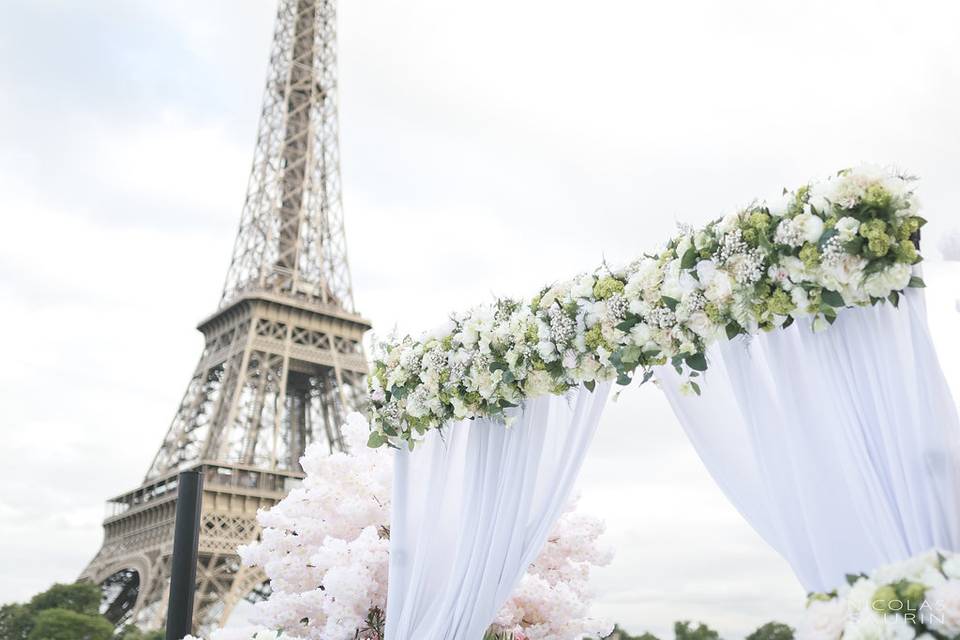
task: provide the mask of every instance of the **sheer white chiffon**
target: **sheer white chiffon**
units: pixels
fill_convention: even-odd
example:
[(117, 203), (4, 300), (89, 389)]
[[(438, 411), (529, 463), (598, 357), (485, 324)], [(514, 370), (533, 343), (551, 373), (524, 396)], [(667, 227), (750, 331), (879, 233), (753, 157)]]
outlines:
[(805, 589), (827, 591), (843, 583), (845, 574), (866, 571), (934, 547), (960, 551), (960, 429), (956, 410), (929, 335), (923, 293), (913, 289), (901, 298), (899, 310), (888, 304), (844, 311), (829, 330), (813, 334), (808, 321), (750, 339), (740, 338), (717, 345), (708, 352), (709, 370), (701, 381), (702, 397), (680, 395), (678, 375), (668, 366), (657, 372), (676, 414), (710, 473), (742, 515), (792, 566)]
[(450, 424), (440, 432), (433, 432), (413, 451), (397, 451), (395, 459), (386, 640), (479, 640), (542, 547), (566, 503), (597, 426), (610, 386), (604, 383), (591, 392), (581, 387), (565, 396), (544, 396), (527, 402), (524, 408), (511, 410), (518, 417), (510, 428), (486, 419)]

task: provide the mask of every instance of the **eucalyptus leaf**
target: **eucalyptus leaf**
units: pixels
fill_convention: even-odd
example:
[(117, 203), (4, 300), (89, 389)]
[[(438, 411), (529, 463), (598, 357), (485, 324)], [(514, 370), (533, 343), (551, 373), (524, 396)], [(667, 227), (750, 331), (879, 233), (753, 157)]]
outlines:
[(687, 366), (696, 371), (705, 371), (707, 368), (707, 364), (705, 356), (703, 353), (697, 353), (688, 356), (684, 359)]
[(821, 300), (832, 307), (842, 307), (845, 305), (843, 297), (839, 292), (824, 288), (821, 295)]
[(740, 334), (741, 330), (742, 330), (739, 324), (734, 321), (727, 324), (725, 329), (728, 340), (731, 340), (735, 337)]

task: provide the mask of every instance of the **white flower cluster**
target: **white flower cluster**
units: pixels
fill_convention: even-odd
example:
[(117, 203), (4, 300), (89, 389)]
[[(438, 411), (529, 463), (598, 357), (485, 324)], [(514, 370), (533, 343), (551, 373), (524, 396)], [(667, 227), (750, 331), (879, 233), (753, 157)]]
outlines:
[[(272, 595), (254, 606), (252, 620), (264, 629), (281, 630), (286, 638), (329, 640), (382, 639), (388, 575), (390, 504), (393, 456), (386, 450), (365, 447), (369, 426), (360, 414), (351, 414), (342, 431), (350, 453), (326, 453), (321, 446), (310, 446), (301, 462), (307, 475), (302, 485), (269, 510), (257, 516), (264, 529), (260, 541), (239, 549), (244, 563), (262, 567), (271, 581)], [(544, 549), (496, 620), (496, 629), (535, 640), (578, 638), (585, 634), (605, 635), (612, 626), (590, 618), (586, 613), (591, 599), (587, 586), (591, 567), (608, 563), (611, 554), (597, 544), (604, 527), (600, 521), (570, 510), (560, 518)]]
[(639, 259), (621, 269), (604, 268), (545, 288), (529, 302), (502, 299), (451, 318), (445, 326), (417, 340), (409, 337), (382, 346), (369, 379), (372, 404), (370, 446), (413, 446), (428, 431), (454, 420), (488, 417), (509, 421), (505, 410), (538, 395), (563, 392), (582, 383), (592, 389), (599, 379), (628, 384), (640, 369), (646, 382), (654, 366), (669, 363), (688, 376), (687, 389), (699, 394), (696, 376), (707, 367), (704, 351), (714, 341), (786, 327), (799, 318), (808, 318), (815, 331), (826, 328), (844, 307), (897, 301), (907, 286), (923, 286), (912, 267), (920, 260), (914, 240), (924, 220), (918, 216), (911, 178), (869, 166), (806, 185), (772, 203), (754, 203), (700, 229), (684, 226), (660, 253)]
[(798, 629), (797, 640), (849, 640), (933, 640), (937, 638), (954, 638), (960, 635), (960, 555), (932, 550), (903, 562), (881, 567), (870, 575), (850, 576), (848, 585), (828, 594), (815, 594), (810, 597), (804, 617)]

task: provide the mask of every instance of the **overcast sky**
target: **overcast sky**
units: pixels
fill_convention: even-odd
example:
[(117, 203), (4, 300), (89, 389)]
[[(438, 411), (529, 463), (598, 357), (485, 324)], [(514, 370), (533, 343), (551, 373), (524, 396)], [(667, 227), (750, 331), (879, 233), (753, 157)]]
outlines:
[[(503, 294), (528, 294), (547, 282), (657, 247), (680, 221), (701, 223), (745, 202), (862, 161), (895, 164), (922, 176), (926, 254), (955, 226), (960, 190), (960, 50), (958, 5), (950, 2), (583, 1), (342, 0), (340, 10), (341, 137), (346, 221), (357, 305), (381, 333), (434, 326), (450, 311)], [(216, 306), (239, 217), (252, 153), (275, 8), (273, 0), (71, 1), (7, 0), (0, 7), (0, 330), (5, 336), (0, 381), (5, 462), (0, 490), (0, 601), (25, 598), (53, 581), (73, 579), (99, 548), (104, 499), (138, 486), (167, 427), (203, 345), (194, 324)], [(786, 565), (751, 531), (713, 486), (656, 389), (629, 390), (608, 409), (582, 479), (582, 508), (606, 517), (617, 559), (596, 577), (597, 614), (666, 636), (673, 619), (703, 619), (733, 640), (770, 618), (794, 621), (804, 596)], [(931, 265), (928, 279), (935, 336), (956, 390), (957, 266)]]

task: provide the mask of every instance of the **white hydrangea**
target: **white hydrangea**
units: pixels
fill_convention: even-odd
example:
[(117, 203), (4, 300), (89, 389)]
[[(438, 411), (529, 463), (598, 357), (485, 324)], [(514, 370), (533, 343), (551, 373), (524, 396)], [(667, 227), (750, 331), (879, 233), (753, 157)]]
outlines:
[(924, 610), (924, 621), (931, 629), (949, 637), (954, 637), (960, 634), (960, 580), (949, 580), (931, 589), (926, 594), (926, 603), (929, 607)]
[(849, 620), (843, 629), (843, 640), (913, 640), (915, 636), (914, 628), (901, 616), (895, 615), (879, 615), (872, 610), (868, 609), (861, 611), (859, 615)]
[(800, 625), (797, 630), (797, 640), (838, 640), (843, 632), (848, 612), (845, 601), (837, 599), (825, 601), (814, 601), (809, 604)]
[(943, 572), (948, 578), (960, 580), (960, 556), (955, 555), (948, 558), (942, 563), (942, 568)]

